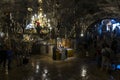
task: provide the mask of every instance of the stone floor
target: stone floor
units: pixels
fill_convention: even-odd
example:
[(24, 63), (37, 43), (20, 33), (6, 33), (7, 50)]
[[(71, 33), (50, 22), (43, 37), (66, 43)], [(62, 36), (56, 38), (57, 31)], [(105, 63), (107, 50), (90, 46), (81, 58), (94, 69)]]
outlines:
[(81, 58), (75, 57), (67, 58), (69, 59), (62, 61), (64, 60), (58, 61), (53, 61), (51, 57), (47, 56), (33, 55), (35, 56), (32, 56), (29, 64), (20, 66), (18, 67), (14, 65), (11, 70), (3, 69), (5, 68), (0, 67), (0, 80), (120, 80), (120, 78), (116, 79), (114, 79), (114, 75), (119, 75), (116, 73), (112, 73), (112, 75), (111, 75), (104, 71), (101, 71), (98, 67), (97, 69), (96, 64), (94, 60), (95, 59), (85, 58)]

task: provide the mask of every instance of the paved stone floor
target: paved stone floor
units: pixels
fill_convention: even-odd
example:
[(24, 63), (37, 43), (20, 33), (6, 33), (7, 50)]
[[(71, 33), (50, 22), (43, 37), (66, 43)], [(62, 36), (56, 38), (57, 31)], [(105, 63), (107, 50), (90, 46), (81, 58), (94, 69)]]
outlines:
[[(36, 55), (34, 56), (32, 56), (29, 64), (20, 66), (19, 67), (15, 66), (12, 66), (12, 69), (8, 71), (7, 69), (4, 69), (0, 67), (0, 80), (116, 80), (118, 79), (114, 79), (113, 76), (109, 75), (108, 73), (97, 68), (94, 60), (86, 58), (78, 58), (72, 57), (64, 61), (63, 60), (61, 61), (53, 61), (51, 57), (46, 56), (42, 56)], [(113, 73), (116, 74), (118, 73)], [(120, 80), (119, 78), (118, 80)]]

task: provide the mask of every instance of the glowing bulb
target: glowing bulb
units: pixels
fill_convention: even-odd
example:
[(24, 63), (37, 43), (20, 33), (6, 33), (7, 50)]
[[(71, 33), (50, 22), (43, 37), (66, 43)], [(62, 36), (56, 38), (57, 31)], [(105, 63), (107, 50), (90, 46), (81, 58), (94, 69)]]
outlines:
[(52, 30), (52, 27), (50, 27), (50, 30)]
[(47, 74), (48, 72), (48, 70), (46, 69), (44, 69), (44, 73)]
[(86, 72), (88, 72), (84, 69), (83, 68), (81, 76), (84, 77), (86, 76)]
[(33, 15), (31, 19), (33, 22), (35, 19), (35, 17)]
[(48, 28), (49, 27), (52, 25), (48, 24)]
[(35, 17), (37, 17), (37, 14), (35, 14)]
[(36, 69), (39, 69), (39, 65), (36, 65)]
[(40, 4), (41, 2), (42, 4), (42, 0), (38, 0)]
[(87, 75), (87, 71), (86, 66), (83, 66), (81, 72), (81, 76), (84, 77)]
[(81, 37), (85, 36), (83, 35), (85, 34), (81, 33)]
[(27, 8), (28, 11), (33, 11), (33, 9), (31, 8)]
[(50, 22), (50, 19), (48, 19), (48, 22)]
[(46, 14), (44, 14), (44, 17), (46, 17)]

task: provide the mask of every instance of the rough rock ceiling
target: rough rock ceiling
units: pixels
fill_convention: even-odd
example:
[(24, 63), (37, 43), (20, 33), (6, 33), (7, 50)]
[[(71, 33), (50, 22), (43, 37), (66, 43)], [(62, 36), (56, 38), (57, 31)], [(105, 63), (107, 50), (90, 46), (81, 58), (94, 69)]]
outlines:
[[(63, 20), (67, 21), (71, 19), (79, 18), (84, 17), (87, 15), (91, 15), (92, 16), (94, 14), (102, 12), (113, 13), (113, 14), (115, 13), (119, 13), (120, 7), (120, 1), (118, 0), (43, 0), (43, 5), (38, 4), (38, 0), (1, 0), (0, 5), (1, 8), (0, 9), (2, 12), (9, 11), (9, 10), (13, 12), (17, 12), (16, 11), (21, 13), (22, 14), (26, 12), (27, 12), (27, 8), (29, 7), (33, 8), (34, 12), (37, 12), (38, 7), (41, 6), (42, 6), (45, 13), (49, 13), (54, 12), (54, 8), (56, 10), (55, 13), (56, 15), (61, 17), (61, 20)], [(18, 15), (19, 17), (19, 14)]]

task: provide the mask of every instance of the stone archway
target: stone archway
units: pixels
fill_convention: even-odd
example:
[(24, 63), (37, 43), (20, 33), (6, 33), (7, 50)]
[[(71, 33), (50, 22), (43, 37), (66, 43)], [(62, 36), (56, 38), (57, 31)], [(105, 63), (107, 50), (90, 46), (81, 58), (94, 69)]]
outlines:
[[(96, 36), (96, 32), (93, 30), (95, 30), (95, 26), (96, 24), (101, 22), (102, 20), (107, 19), (118, 19), (120, 22), (120, 14), (116, 12), (117, 13), (112, 13), (108, 12), (110, 13), (106, 12), (100, 12), (96, 13), (92, 15), (88, 14), (84, 19), (84, 24), (83, 22), (84, 26), (83, 24), (84, 33), (84, 36), (86, 40), (88, 36), (89, 37), (93, 40), (95, 40), (95, 38), (99, 38), (102, 37), (100, 35), (100, 37)], [(103, 36), (102, 36), (103, 39), (105, 37)], [(109, 38), (108, 41), (110, 41)], [(99, 39), (99, 40), (100, 40), (101, 39)]]
[(104, 12), (99, 12), (92, 15), (89, 14), (85, 16), (84, 21), (84, 31), (85, 33), (87, 29), (88, 30), (91, 26), (92, 25), (98, 22), (103, 19), (107, 19), (108, 17), (108, 19), (113, 18), (119, 19), (120, 17), (120, 13), (118, 12), (113, 13), (109, 12), (106, 12), (102, 11)]

